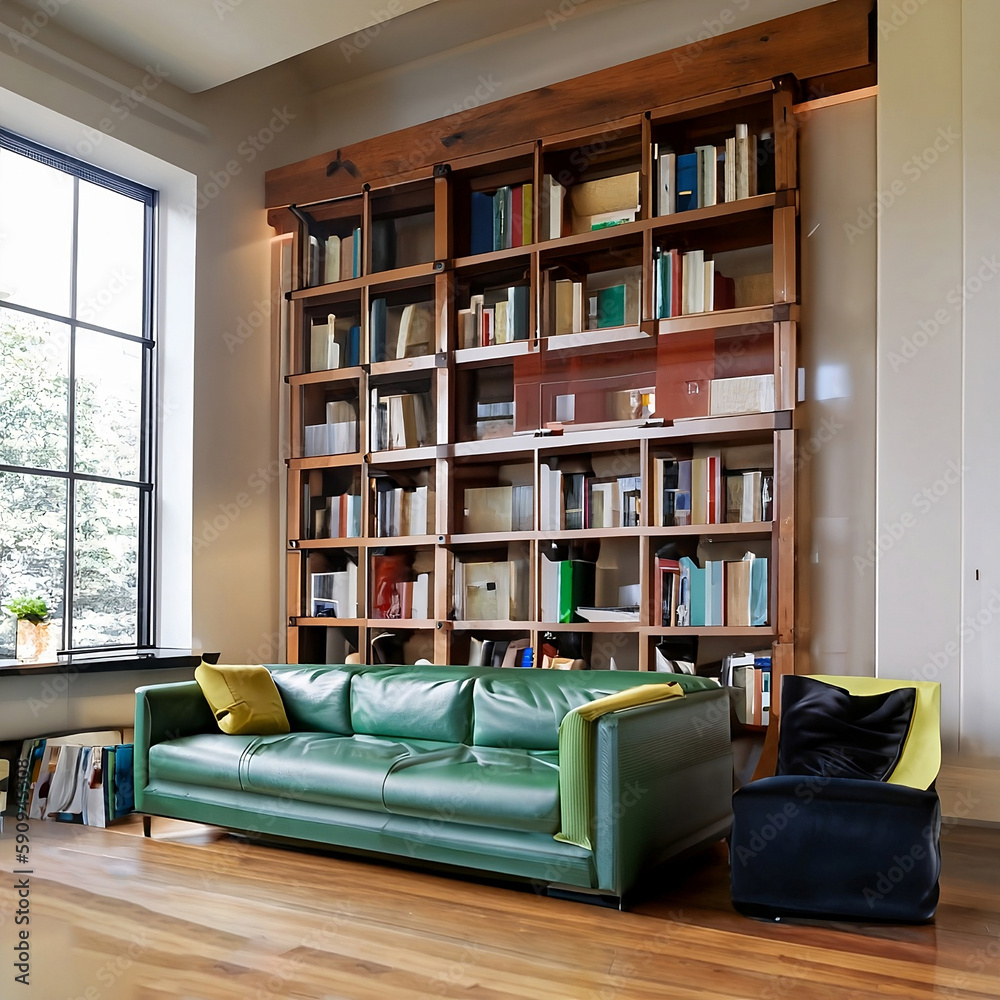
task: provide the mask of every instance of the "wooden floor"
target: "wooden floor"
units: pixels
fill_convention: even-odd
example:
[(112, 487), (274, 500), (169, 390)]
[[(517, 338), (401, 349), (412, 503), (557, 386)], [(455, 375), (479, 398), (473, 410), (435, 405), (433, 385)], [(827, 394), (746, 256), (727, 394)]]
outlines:
[[(0, 873), (0, 997), (34, 1000), (264, 1000), (293, 998), (371, 1000), (448, 997), (482, 1000), (684, 1000), (690, 998), (821, 1000), (828, 998), (997, 998), (1000, 987), (1000, 830), (953, 826), (945, 829), (941, 904), (934, 924), (917, 927), (766, 923), (743, 919), (729, 905), (727, 852), (721, 844), (677, 874), (674, 885), (654, 887), (629, 913), (351, 859), (253, 845), (209, 828), (154, 820), (153, 841), (143, 840), (137, 823), (124, 830), (104, 831), (40, 822), (31, 823), (30, 987), (13, 983), (13, 876)], [(0, 872), (15, 868), (10, 826), (0, 844)]]

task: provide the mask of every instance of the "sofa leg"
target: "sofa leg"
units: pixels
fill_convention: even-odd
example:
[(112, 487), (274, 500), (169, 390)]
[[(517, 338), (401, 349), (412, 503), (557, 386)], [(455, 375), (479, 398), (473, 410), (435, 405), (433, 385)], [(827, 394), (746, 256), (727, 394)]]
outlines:
[(142, 814), (143, 838), (151, 838), (151, 820), (152, 818), (150, 814)]
[(546, 886), (545, 893), (549, 897), (562, 899), (622, 910), (626, 909), (624, 897), (608, 893), (603, 893), (599, 891), (579, 889), (567, 886), (550, 884)]

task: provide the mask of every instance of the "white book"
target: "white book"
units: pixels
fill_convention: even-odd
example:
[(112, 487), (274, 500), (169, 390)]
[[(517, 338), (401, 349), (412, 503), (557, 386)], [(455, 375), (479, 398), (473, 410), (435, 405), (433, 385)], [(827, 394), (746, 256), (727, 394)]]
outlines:
[(774, 410), (774, 374), (768, 374), (712, 379), (710, 389), (710, 415), (720, 415), (755, 412), (768, 412)]
[(310, 372), (334, 369), (340, 367), (340, 347), (336, 339), (336, 318), (334, 314), (329, 314), (326, 323), (313, 323), (310, 332)]
[(715, 264), (714, 260), (705, 261), (704, 268), (704, 296), (703, 311), (708, 312), (714, 310), (714, 286)]
[(417, 573), (412, 592), (412, 607), (411, 614), (413, 619), (422, 620), (429, 618), (429, 573)]
[(85, 789), (82, 814), (84, 824), (93, 827), (106, 827), (107, 821), (104, 791), (103, 747), (95, 745), (91, 750)]
[(658, 167), (657, 211), (659, 215), (673, 214), (675, 210), (676, 168), (676, 153), (668, 152), (659, 155)]
[(703, 311), (704, 299), (704, 250), (696, 250), (684, 253), (682, 267), (682, 314), (697, 313)]
[(341, 238), (335, 235), (327, 238), (325, 245), (324, 268), (324, 283), (330, 283), (339, 281), (341, 277)]
[(543, 202), (541, 216), (544, 227), (543, 239), (559, 239), (562, 234), (563, 204), (566, 189), (551, 175), (545, 175), (543, 182)]

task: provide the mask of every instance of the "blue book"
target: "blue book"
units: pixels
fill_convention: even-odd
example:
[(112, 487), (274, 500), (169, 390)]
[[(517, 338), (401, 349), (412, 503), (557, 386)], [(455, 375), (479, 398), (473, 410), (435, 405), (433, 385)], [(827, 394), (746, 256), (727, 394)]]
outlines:
[(385, 360), (384, 356), (387, 315), (387, 304), (384, 298), (372, 299), (370, 310), (370, 362), (375, 363)]
[(758, 556), (752, 560), (751, 565), (750, 597), (751, 621), (751, 626), (762, 626), (767, 625), (768, 613), (768, 558)]
[(680, 212), (698, 208), (698, 154), (693, 152), (678, 155), (676, 159), (676, 210)]
[(688, 557), (682, 557), (679, 561), (682, 572), (682, 585), (684, 587), (683, 580), (687, 580), (686, 589), (689, 602), (689, 627), (700, 627), (705, 625), (705, 581), (706, 573), (705, 569), (699, 568), (695, 562)]
[(347, 365), (349, 367), (358, 366), (360, 362), (360, 344), (361, 326), (355, 325), (350, 328), (348, 336)]
[(133, 744), (122, 744), (115, 747), (115, 815), (120, 816), (134, 811)]
[(361, 274), (361, 252), (362, 248), (361, 229), (356, 227), (353, 233), (353, 276), (358, 278)]
[(474, 255), (493, 252), (494, 247), (494, 225), (493, 220), (494, 200), (492, 195), (474, 191), (471, 195), (470, 240), (470, 254)]

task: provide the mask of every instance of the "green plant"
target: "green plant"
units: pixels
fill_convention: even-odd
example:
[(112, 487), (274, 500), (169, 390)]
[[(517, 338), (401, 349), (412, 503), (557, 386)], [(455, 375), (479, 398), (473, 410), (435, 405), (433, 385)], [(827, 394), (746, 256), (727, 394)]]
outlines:
[(3, 606), (16, 616), (18, 620), (27, 620), (37, 624), (47, 620), (49, 613), (46, 601), (40, 597), (21, 597), (13, 599)]

